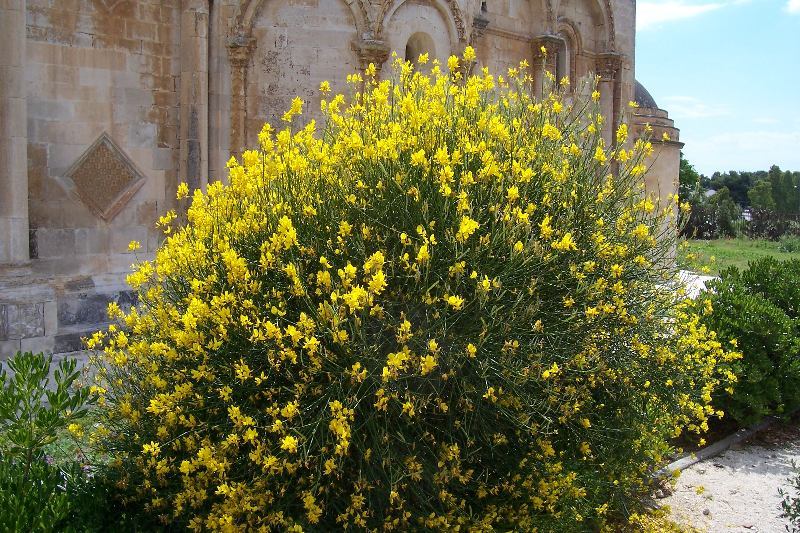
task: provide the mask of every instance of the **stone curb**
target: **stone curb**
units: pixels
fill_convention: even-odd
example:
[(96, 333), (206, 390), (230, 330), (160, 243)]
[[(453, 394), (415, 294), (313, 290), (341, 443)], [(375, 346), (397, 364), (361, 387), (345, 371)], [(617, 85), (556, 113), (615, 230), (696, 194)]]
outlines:
[[(655, 472), (652, 477), (657, 480), (667, 479), (673, 476), (676, 471), (681, 471), (697, 463), (716, 456), (727, 450), (732, 446), (738, 444), (756, 433), (767, 428), (780, 419), (772, 416), (767, 416), (760, 422), (747, 428), (743, 428), (728, 436), (696, 452), (684, 456)], [(789, 415), (790, 418), (797, 414), (800, 410), (797, 410)]]

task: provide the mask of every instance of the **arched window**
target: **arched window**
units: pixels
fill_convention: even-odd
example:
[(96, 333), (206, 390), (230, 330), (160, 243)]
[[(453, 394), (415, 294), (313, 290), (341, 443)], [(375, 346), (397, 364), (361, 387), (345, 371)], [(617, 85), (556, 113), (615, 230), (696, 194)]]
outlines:
[(437, 57), (434, 42), (431, 36), (423, 32), (415, 32), (409, 39), (406, 45), (405, 54), (405, 59), (414, 63), (416, 63), (417, 59), (421, 54), (428, 53), (430, 62)]
[[(555, 71), (556, 79), (559, 81), (566, 76), (573, 77), (571, 61), (574, 59), (571, 56), (571, 42), (568, 36), (567, 36), (562, 33), (558, 33), (561, 40), (555, 59)], [(570, 79), (571, 83), (577, 81)]]

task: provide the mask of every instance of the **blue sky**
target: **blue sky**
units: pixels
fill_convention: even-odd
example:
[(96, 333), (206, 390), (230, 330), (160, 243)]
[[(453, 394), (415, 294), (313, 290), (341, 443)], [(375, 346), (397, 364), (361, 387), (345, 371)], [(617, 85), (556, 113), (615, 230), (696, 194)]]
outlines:
[(775, 163), (785, 170), (800, 170), (800, 0), (639, 0), (637, 7), (636, 77), (650, 92), (660, 107), (666, 109), (680, 130), (686, 157), (702, 173), (709, 175), (715, 171), (766, 169)]

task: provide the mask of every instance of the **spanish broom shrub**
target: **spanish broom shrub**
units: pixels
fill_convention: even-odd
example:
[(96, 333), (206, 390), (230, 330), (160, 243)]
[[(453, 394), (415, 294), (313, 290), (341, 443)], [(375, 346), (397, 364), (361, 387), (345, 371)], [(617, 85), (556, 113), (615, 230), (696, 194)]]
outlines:
[(193, 194), (184, 228), (171, 228), (172, 213), (161, 220), (168, 235), (154, 261), (143, 261), (129, 278), (141, 301), (128, 315), (111, 306), (120, 327), (95, 335), (89, 344), (103, 348), (106, 422), (98, 438), (112, 458), (110, 471), (127, 503), (140, 506), (162, 522), (202, 530), (462, 529), (575, 530), (599, 528), (630, 513), (653, 468), (669, 449), (667, 440), (685, 428), (700, 432), (716, 411), (708, 404), (731, 356), (677, 296), (668, 290), (672, 205), (662, 205), (641, 190), (649, 142), (627, 140), (627, 126), (620, 125), (613, 147), (603, 143), (597, 93), (567, 98), (559, 89), (537, 100), (524, 63), (504, 76), (462, 74), (475, 56), (470, 47), (462, 58), (450, 57), (446, 71), (435, 63), (428, 77), (398, 59), (392, 79), (376, 80), (374, 66), (350, 81), (363, 91), (324, 99), (325, 126), (294, 126), (303, 102), (295, 100), (280, 131), (264, 126), (259, 147), (230, 162), (229, 184), (216, 182)]

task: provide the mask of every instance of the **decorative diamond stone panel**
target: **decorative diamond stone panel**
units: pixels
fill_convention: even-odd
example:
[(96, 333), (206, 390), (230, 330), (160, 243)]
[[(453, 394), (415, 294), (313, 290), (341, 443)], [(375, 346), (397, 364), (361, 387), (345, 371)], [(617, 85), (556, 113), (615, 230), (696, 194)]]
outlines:
[(80, 199), (98, 216), (107, 221), (112, 219), (117, 214), (144, 183), (146, 178), (107, 134), (103, 133), (81, 156), (66, 173), (66, 177), (73, 182), (75, 191)]

